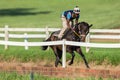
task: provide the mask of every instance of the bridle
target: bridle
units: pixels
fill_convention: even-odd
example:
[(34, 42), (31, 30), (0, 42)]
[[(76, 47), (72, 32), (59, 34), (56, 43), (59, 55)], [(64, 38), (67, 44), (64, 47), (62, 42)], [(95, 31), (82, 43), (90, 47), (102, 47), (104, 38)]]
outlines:
[[(71, 26), (70, 28), (76, 36), (78, 36), (81, 40), (81, 37), (85, 37), (87, 35), (82, 35), (77, 33)], [(80, 29), (78, 30), (80, 31)], [(80, 32), (80, 33), (81, 33), (82, 32)]]
[(81, 34), (80, 36), (74, 29), (73, 31), (75, 34), (76, 35), (80, 38), (81, 38)]

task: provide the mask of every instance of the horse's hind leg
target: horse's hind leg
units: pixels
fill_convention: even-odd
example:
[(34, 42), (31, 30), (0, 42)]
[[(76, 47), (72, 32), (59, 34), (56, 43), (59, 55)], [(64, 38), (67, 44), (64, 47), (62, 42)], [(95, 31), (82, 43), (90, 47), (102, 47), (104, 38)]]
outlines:
[(59, 56), (56, 56), (55, 67), (57, 67), (59, 63), (62, 65), (62, 61), (61, 63)]
[(59, 59), (59, 62), (62, 66), (62, 62), (60, 60), (62, 57), (62, 51), (59, 49), (57, 49), (57, 51)]
[(84, 55), (81, 50), (81, 48), (77, 48), (76, 50), (82, 57), (87, 68), (90, 68), (86, 59)]
[(62, 63), (60, 60), (60, 56), (59, 58), (60, 54), (59, 56), (58, 51), (56, 47), (52, 47), (53, 50), (56, 57), (55, 63), (55, 67), (57, 67), (59, 63), (63, 64)]

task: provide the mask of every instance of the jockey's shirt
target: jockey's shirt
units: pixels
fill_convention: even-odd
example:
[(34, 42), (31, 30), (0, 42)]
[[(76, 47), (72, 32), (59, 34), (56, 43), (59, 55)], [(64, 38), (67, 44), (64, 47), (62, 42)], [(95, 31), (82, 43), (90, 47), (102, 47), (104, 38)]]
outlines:
[(72, 21), (74, 19), (79, 19), (80, 15), (78, 15), (78, 16), (74, 18), (75, 17), (72, 17), (73, 12), (74, 14), (73, 10), (67, 10), (69, 11), (65, 11), (62, 13), (62, 17), (63, 16), (68, 20)]

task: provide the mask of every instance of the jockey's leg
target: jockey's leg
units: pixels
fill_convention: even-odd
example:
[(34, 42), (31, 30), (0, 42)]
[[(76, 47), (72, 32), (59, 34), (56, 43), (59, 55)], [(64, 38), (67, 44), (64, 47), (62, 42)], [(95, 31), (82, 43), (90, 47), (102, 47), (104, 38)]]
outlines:
[(63, 34), (68, 27), (67, 26), (67, 21), (65, 17), (60, 18), (62, 19), (62, 21), (63, 27), (58, 36), (58, 37), (60, 40), (63, 36)]

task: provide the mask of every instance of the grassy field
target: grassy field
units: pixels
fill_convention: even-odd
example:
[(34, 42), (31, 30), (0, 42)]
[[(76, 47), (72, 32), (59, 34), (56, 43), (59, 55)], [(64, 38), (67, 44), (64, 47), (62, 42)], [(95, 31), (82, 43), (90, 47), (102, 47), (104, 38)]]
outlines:
[(5, 0), (1, 0), (0, 3), (0, 27), (2, 27), (7, 24), (8, 25), (11, 27), (43, 27), (47, 26), (52, 27), (61, 27), (61, 21), (60, 16), (63, 11), (66, 10), (72, 9), (77, 5), (80, 7), (81, 11), (81, 16), (79, 21), (85, 21), (89, 23), (95, 25), (91, 28), (115, 28), (120, 27), (120, 20), (119, 22), (120, 16), (120, 0), (90, 0), (92, 1), (86, 0), (71, 0), (73, 1), (65, 0), (45, 0), (11, 0), (13, 1)]
[[(58, 1), (54, 0), (51, 1), (51, 0), (27, 0), (11, 0), (13, 1), (5, 0), (1, 0), (0, 5), (0, 27), (2, 27), (6, 24), (10, 26), (11, 27), (43, 27), (47, 26), (52, 27), (61, 27), (60, 13), (61, 14), (64, 10), (72, 9), (77, 5), (80, 7), (81, 11), (81, 16), (79, 21), (87, 21), (88, 23), (92, 23), (94, 26), (91, 28), (119, 28), (120, 26), (120, 4), (120, 0), (91, 0), (89, 3), (88, 0), (72, 0), (74, 1), (62, 0)], [(12, 61), (14, 60), (22, 62), (32, 61), (34, 62), (42, 60), (50, 59), (51, 61), (55, 60), (52, 50), (48, 51), (41, 51), (39, 47), (33, 47), (31, 48), (27, 51), (25, 51), (23, 47), (11, 47), (7, 50), (5, 51), (3, 47), (4, 46), (0, 46), (0, 61)], [(119, 49), (97, 49), (93, 48), (89, 53), (95, 53), (93, 54), (87, 54), (84, 52), (89, 62), (91, 62), (95, 61), (96, 64), (102, 64), (103, 62), (107, 60), (107, 63), (110, 64), (115, 65), (119, 65), (120, 59), (119, 60), (120, 53), (119, 55), (120, 51)], [(81, 61), (81, 59), (78, 54), (76, 60), (77, 62)], [(68, 55), (68, 58), (70, 58), (70, 55)], [(85, 51), (84, 48), (83, 51)]]
[[(30, 74), (21, 75), (16, 73), (17, 72), (10, 73), (2, 72), (1, 74), (0, 72), (1, 77), (0, 75), (0, 80), (31, 80)], [(73, 79), (69, 78), (55, 78), (44, 76), (38, 74), (34, 74), (34, 80), (103, 80), (105, 79), (100, 77), (100, 78), (91, 77), (83, 78), (71, 78)], [(106, 78), (105, 80), (114, 80), (114, 77), (113, 79), (111, 78)]]
[[(9, 47), (9, 49), (8, 50), (4, 50), (4, 49), (1, 45), (0, 49), (1, 53), (0, 51), (0, 62), (5, 62), (3, 61), (10, 62), (30, 62), (39, 63), (44, 62), (44, 64), (51, 65), (51, 63), (53, 67), (54, 66), (55, 56), (52, 50), (51, 49), (44, 51), (41, 50), (40, 47), (30, 47), (29, 50), (25, 50), (24, 47), (11, 47), (13, 46)], [(94, 63), (96, 65), (100, 65), (104, 64), (109, 65), (113, 65), (115, 66), (120, 65), (120, 49), (109, 49), (91, 48), (89, 53), (87, 53), (85, 52), (85, 48), (82, 47), (82, 49), (85, 55), (87, 60), (88, 60), (89, 64), (92, 63)], [(74, 63), (75, 65), (79, 65), (79, 64), (83, 63), (83, 61), (81, 57), (77, 52), (75, 58)], [(71, 54), (67, 53), (67, 60), (68, 62), (71, 58)]]
[[(91, 28), (119, 28), (120, 26), (120, 0), (1, 0), (0, 3), (0, 27), (4, 27), (4, 25), (8, 25), (11, 27), (34, 27), (36, 28), (49, 26), (50, 27), (61, 27), (61, 21), (60, 16), (63, 11), (66, 10), (72, 9), (77, 5), (80, 7), (81, 11), (80, 21), (85, 21), (89, 23), (89, 24), (93, 24), (93, 27)], [(40, 62), (44, 62), (47, 64), (54, 63), (55, 59), (55, 57), (53, 52), (51, 49), (46, 51), (42, 51), (40, 48), (41, 47), (30, 47), (27, 51), (23, 48), (25, 47), (12, 47), (10, 46), (8, 50), (4, 50), (4, 46), (0, 46), (0, 62), (36, 62), (34, 63)], [(83, 51), (89, 63), (94, 63), (97, 65), (105, 64), (108, 65), (116, 65), (114, 66), (120, 65), (120, 49), (105, 49), (95, 48), (91, 48), (89, 53), (85, 53), (85, 48), (82, 48)], [(16, 73), (1, 73), (0, 71), (0, 80), (30, 80), (30, 79), (29, 75), (20, 75)], [(40, 75), (36, 74), (35, 75), (35, 80), (40, 80), (41, 78), (47, 80), (71, 80), (68, 78), (56, 78), (44, 77)], [(76, 53), (74, 64), (78, 64), (82, 62), (83, 64), (83, 61), (79, 55), (77, 54)], [(70, 54), (67, 54), (67, 61), (72, 58)], [(95, 78), (93, 77), (86, 79), (89, 80), (97, 80)], [(82, 78), (78, 78), (74, 80), (86, 80)], [(21, 39), (17, 41), (24, 41)], [(102, 80), (104, 79), (100, 78), (98, 80)], [(112, 79), (105, 79), (108, 80), (114, 80)]]
[[(43, 27), (47, 26), (52, 27), (61, 27), (61, 25), (60, 14), (65, 10), (72, 9), (77, 5), (80, 7), (81, 11), (81, 16), (79, 21), (87, 21), (88, 23), (92, 23), (94, 26), (91, 28), (115, 28), (120, 27), (120, 23), (119, 21), (120, 17), (119, 13), (120, 15), (120, 0), (92, 0), (88, 2), (88, 0), (75, 0), (71, 1), (67, 0), (59, 0), (61, 1), (52, 0), (52, 3), (51, 0), (38, 0), (24, 0), (11, 0), (13, 1), (5, 0), (1, 0), (0, 5), (0, 27), (2, 27), (6, 24), (11, 26), (9, 27)], [(27, 51), (22, 47), (11, 47), (7, 50), (5, 51), (3, 47), (4, 46), (0, 46), (0, 61), (12, 61), (17, 60), (15, 61), (25, 62), (32, 61), (34, 62), (48, 59), (53, 62), (55, 59), (54, 55), (52, 51), (53, 50), (48, 51), (44, 51), (40, 50), (40, 47), (32, 47)], [(94, 62), (97, 64), (101, 64), (105, 61), (107, 60), (107, 64), (118, 65), (120, 64), (120, 60), (119, 58), (120, 54), (120, 49), (98, 49), (92, 48), (90, 52), (87, 54), (85, 53), (85, 49), (83, 49), (84, 52), (89, 62)], [(74, 62), (80, 62), (82, 61), (78, 54), (76, 57), (76, 61)], [(72, 57), (70, 56), (72, 55), (68, 55), (68, 58)], [(93, 53), (94, 54), (89, 54), (89, 53)], [(20, 40), (17, 41), (21, 41), (21, 38)]]

